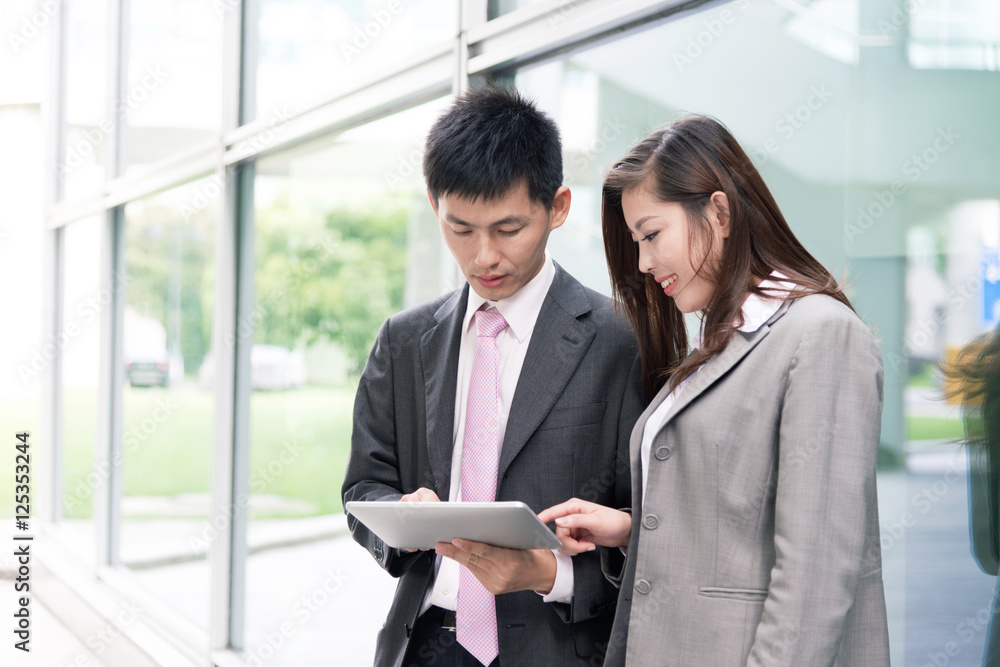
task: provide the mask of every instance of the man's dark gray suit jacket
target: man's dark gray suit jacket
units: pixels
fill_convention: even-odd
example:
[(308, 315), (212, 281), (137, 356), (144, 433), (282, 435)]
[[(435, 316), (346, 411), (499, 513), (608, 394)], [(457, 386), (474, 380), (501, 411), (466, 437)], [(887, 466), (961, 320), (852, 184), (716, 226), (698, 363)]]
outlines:
[[(640, 381), (637, 348), (630, 326), (615, 314), (611, 300), (585, 287), (556, 265), (555, 277), (538, 316), (512, 403), (499, 463), (496, 501), (523, 501), (537, 512), (575, 496), (611, 507), (630, 506), (629, 435), (645, 403)], [(352, 447), (342, 491), (344, 501), (392, 501), (423, 486), (431, 489), (442, 499), (449, 498), (459, 348), (469, 286), (391, 317), (382, 326), (360, 381), (354, 408)], [(572, 604), (546, 603), (533, 590), (500, 595), (496, 597), (500, 665), (598, 665), (602, 662), (615, 611), (617, 591), (603, 576), (597, 552), (574, 556), (574, 594)], [(401, 666), (410, 635), (434, 572), (434, 552), (405, 553), (387, 546), (350, 515), (347, 521), (354, 537), (389, 574), (400, 579), (387, 620), (378, 637), (375, 662), (378, 667)], [(434, 647), (414, 647), (431, 653)]]

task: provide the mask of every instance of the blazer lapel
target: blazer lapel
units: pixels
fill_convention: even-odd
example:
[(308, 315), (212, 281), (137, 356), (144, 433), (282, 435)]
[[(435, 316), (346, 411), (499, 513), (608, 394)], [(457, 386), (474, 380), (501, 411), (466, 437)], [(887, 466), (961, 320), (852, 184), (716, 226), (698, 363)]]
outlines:
[(582, 286), (557, 265), (555, 277), (537, 318), (513, 398), (498, 467), (498, 481), (530, 437), (548, 414), (570, 380), (596, 335), (596, 330), (576, 319), (591, 310), (590, 303)]
[[(688, 406), (701, 394), (721, 378), (766, 337), (772, 324), (785, 314), (792, 300), (786, 300), (772, 317), (756, 331), (746, 333), (738, 331), (724, 350), (704, 364), (683, 389), (667, 413), (657, 432), (663, 429), (671, 420)], [(641, 416), (632, 432), (630, 443), (630, 453), (634, 470), (638, 470), (640, 448), (646, 423), (653, 412), (668, 396), (670, 392), (669, 385), (664, 385)]]
[(462, 322), (467, 302), (469, 285), (457, 291), (434, 313), (438, 324), (423, 334), (420, 341), (420, 354), (425, 392), (425, 407), (427, 446), (431, 468), (439, 497), (445, 501), (449, 498), (452, 461), (457, 374), (462, 330)]

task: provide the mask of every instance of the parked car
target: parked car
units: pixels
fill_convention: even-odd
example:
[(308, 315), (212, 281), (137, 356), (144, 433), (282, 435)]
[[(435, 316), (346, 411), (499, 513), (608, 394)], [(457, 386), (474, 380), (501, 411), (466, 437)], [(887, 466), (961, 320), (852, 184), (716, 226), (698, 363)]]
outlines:
[(169, 386), (169, 355), (165, 349), (160, 352), (151, 352), (144, 355), (138, 355), (125, 361), (125, 373), (130, 385), (134, 387), (143, 386), (158, 386), (165, 387)]
[(139, 314), (131, 306), (126, 306), (124, 317), (124, 366), (126, 378), (131, 386), (157, 386), (168, 387), (170, 380), (170, 358), (166, 344), (166, 330), (162, 323), (155, 318)]
[[(251, 349), (251, 389), (256, 390), (285, 390), (301, 388), (306, 384), (307, 370), (304, 356), (301, 350), (291, 350), (282, 346), (263, 344), (254, 344)], [(212, 387), (215, 377), (215, 368), (213, 355), (210, 351), (205, 357), (199, 370), (199, 384), (207, 389)]]

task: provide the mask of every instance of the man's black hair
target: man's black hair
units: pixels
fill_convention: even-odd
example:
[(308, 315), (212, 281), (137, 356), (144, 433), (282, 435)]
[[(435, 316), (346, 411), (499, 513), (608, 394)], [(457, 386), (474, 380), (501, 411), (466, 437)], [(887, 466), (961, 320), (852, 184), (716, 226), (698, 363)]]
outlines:
[(495, 200), (504, 196), (523, 181), (527, 184), (530, 198), (551, 209), (556, 190), (562, 185), (562, 155), (559, 131), (554, 121), (521, 96), (516, 90), (492, 85), (471, 90), (459, 97), (449, 109), (435, 122), (428, 135), (423, 163), (424, 178), (435, 205), (441, 195), (452, 195), (471, 200)]

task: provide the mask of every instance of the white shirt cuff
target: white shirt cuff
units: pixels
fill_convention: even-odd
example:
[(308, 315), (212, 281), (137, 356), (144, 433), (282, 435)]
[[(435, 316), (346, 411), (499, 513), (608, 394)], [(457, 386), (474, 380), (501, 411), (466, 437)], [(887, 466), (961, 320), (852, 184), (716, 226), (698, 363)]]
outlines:
[(555, 602), (568, 604), (572, 602), (574, 587), (574, 575), (572, 558), (564, 554), (557, 550), (551, 550), (556, 559), (557, 570), (554, 583), (551, 591), (547, 594), (543, 596), (543, 602), (549, 603)]

